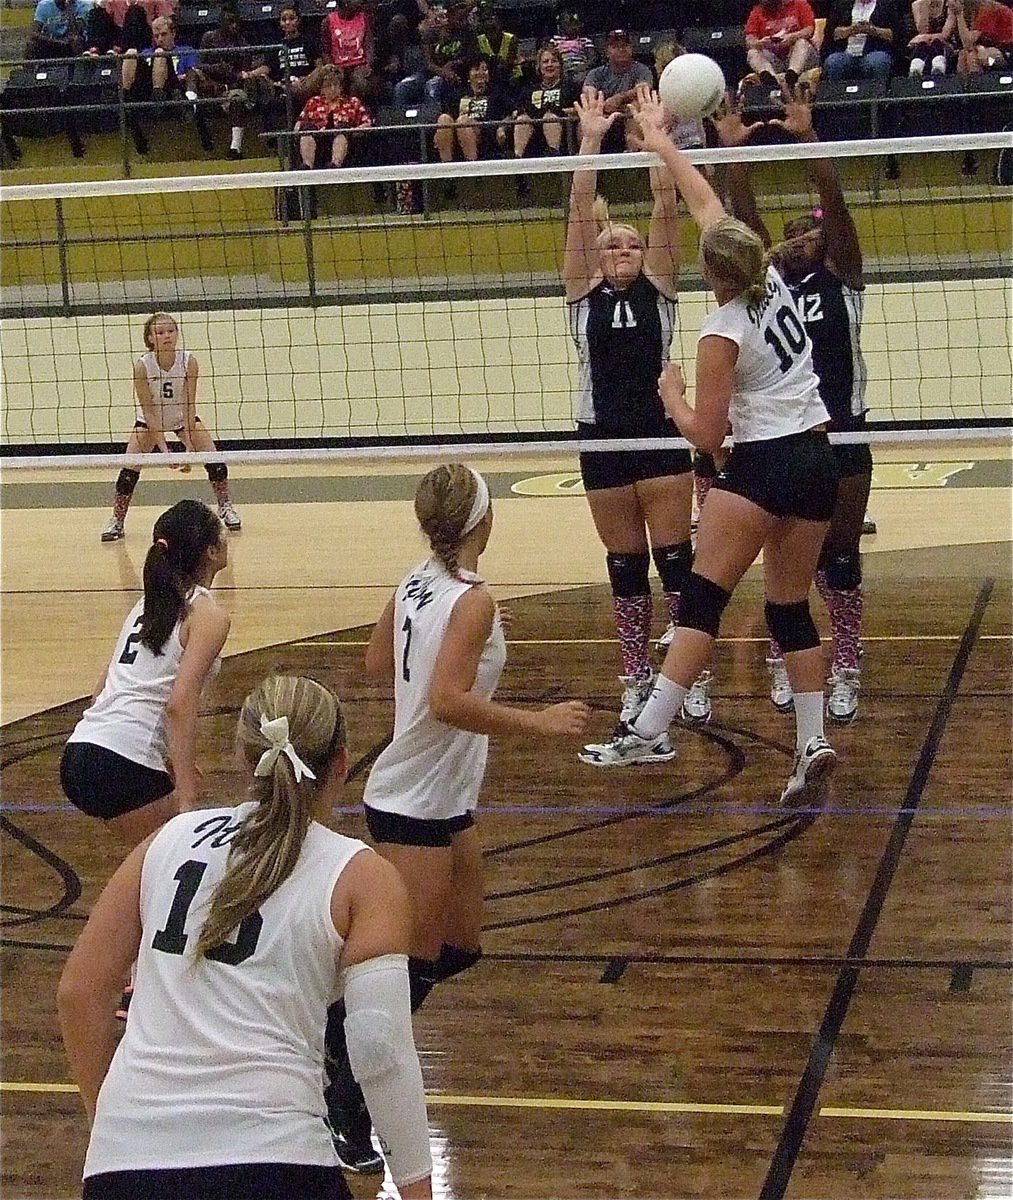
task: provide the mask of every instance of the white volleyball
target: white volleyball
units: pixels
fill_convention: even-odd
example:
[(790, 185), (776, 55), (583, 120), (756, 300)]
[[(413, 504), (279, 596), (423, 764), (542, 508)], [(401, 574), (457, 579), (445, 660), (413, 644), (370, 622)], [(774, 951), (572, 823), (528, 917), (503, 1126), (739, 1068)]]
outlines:
[(715, 60), (703, 54), (689, 53), (675, 57), (664, 69), (660, 77), (658, 90), (661, 101), (665, 108), (679, 120), (708, 117), (716, 111), (725, 95), (725, 81), (722, 70)]

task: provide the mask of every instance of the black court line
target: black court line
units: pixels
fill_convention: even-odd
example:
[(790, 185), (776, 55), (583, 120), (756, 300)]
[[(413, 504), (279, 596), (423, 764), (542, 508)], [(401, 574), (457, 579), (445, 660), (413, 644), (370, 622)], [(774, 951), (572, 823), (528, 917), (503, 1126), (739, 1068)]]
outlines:
[(899, 812), (847, 951), (848, 960), (858, 960), (841, 969), (787, 1116), (759, 1196), (761, 1200), (783, 1200), (815, 1107), (825, 1074), (849, 1008), (860, 973), (860, 964), (866, 955), (939, 748), (963, 676), (995, 584), (990, 577), (982, 585), (907, 788), (904, 804)]
[(6, 917), (0, 920), (0, 926), (8, 927), (35, 923), (50, 917), (58, 916), (73, 905), (81, 896), (82, 888), (80, 878), (70, 865), (6, 817), (0, 813), (0, 828), (56, 872), (63, 884), (63, 895), (53, 905), (41, 910), (21, 910), (31, 912), (26, 916)]

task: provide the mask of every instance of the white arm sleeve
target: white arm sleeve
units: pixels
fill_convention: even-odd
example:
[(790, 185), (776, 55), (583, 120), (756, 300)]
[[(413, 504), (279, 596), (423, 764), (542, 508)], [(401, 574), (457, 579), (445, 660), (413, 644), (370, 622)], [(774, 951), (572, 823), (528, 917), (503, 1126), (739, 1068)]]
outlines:
[(387, 1158), (393, 1180), (399, 1186), (431, 1176), (432, 1167), (422, 1075), (412, 1031), (407, 956), (388, 954), (351, 966), (344, 972), (345, 1030), (349, 1064), (361, 1088)]

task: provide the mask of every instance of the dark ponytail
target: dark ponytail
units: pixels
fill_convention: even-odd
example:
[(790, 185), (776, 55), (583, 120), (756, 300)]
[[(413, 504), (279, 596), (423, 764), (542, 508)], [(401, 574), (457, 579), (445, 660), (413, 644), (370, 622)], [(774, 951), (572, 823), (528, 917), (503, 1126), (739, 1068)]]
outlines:
[(143, 571), (144, 601), (139, 642), (157, 655), (161, 654), (164, 644), (182, 616), (188, 594), (198, 578), (206, 551), (218, 542), (222, 527), (220, 519), (206, 504), (195, 500), (182, 500), (162, 514), (156, 522), (153, 531), (153, 542), (146, 557)]

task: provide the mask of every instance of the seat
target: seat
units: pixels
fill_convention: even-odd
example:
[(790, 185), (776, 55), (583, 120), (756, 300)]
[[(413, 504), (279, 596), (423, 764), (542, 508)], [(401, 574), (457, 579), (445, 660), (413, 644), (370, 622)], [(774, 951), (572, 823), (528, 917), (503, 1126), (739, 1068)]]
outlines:
[(828, 80), (824, 77), (819, 84), (814, 100), (814, 122), (821, 140), (847, 140), (879, 135), (882, 113), (878, 102), (888, 93), (886, 81), (876, 79), (858, 80)]
[(0, 98), (4, 115), (4, 130), (8, 135), (38, 138), (48, 137), (63, 132), (66, 127), (66, 115), (63, 107), (72, 65), (70, 61), (16, 67), (11, 73)]
[[(68, 132), (72, 129), (78, 133), (111, 133), (119, 129), (119, 101), (120, 79), (118, 63), (102, 58), (82, 57), (74, 60), (65, 94), (65, 101), (68, 111)], [(76, 111), (78, 107), (102, 105), (102, 110)]]
[(954, 76), (933, 76), (924, 78), (896, 77), (891, 80), (883, 110), (883, 131), (888, 136), (928, 136), (937, 134), (961, 132), (965, 127), (964, 123), (966, 108), (962, 81)]
[(728, 84), (734, 87), (747, 70), (744, 26), (739, 25), (702, 25), (685, 28), (681, 43), (688, 52), (705, 54), (717, 61), (723, 71)]
[(177, 23), (179, 31), (178, 42), (182, 44), (198, 47), (201, 39), (205, 33), (220, 26), (222, 17), (222, 9), (219, 5), (208, 3), (183, 3), (177, 12)]

